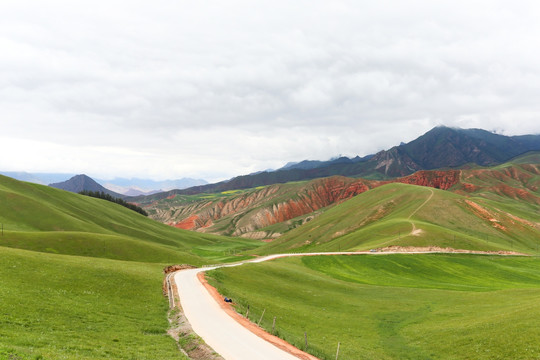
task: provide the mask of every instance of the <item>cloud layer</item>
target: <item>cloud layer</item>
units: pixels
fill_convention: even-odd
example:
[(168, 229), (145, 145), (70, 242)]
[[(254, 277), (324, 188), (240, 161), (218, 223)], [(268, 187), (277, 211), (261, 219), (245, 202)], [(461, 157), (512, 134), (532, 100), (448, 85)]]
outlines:
[(4, 1), (0, 3), (0, 110), (2, 114), (0, 134), (1, 170), (85, 172), (100, 177), (133, 176), (158, 178), (200, 177), (216, 180), (305, 159), (326, 159), (338, 155), (365, 155), (413, 139), (436, 125), (485, 128), (507, 134), (540, 133), (540, 49), (535, 45), (540, 34), (540, 6), (536, 2), (480, 1), (294, 1), (77, 1)]

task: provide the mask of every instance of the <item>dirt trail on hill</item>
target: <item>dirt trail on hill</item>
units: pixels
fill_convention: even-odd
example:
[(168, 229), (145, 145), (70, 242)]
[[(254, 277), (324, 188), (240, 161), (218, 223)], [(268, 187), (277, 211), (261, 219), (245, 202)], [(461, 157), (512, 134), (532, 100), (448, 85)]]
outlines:
[[(428, 189), (430, 192), (430, 194), (426, 200), (421, 204), (408, 216), (406, 220), (410, 223), (412, 228), (410, 233), (407, 235), (414, 236), (419, 236), (425, 231), (417, 227), (416, 229), (416, 227), (415, 223), (410, 219), (433, 198), (434, 194), (434, 193), (433, 189)], [(379, 244), (379, 246), (385, 245), (401, 239), (401, 235), (400, 234), (397, 238), (393, 238), (385, 242)]]
[(418, 236), (422, 234), (424, 230), (420, 229), (417, 229), (414, 223), (410, 219), (422, 208), (431, 200), (434, 195), (434, 191), (431, 189), (427, 189), (431, 192), (430, 193), (429, 197), (417, 208), (411, 213), (407, 219), (411, 224), (412, 225), (412, 229), (410, 235), (414, 236)]

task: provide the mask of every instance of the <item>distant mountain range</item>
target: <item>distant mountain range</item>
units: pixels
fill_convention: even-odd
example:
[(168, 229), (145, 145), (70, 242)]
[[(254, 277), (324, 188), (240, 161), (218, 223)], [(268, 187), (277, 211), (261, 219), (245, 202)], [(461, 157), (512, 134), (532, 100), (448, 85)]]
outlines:
[(66, 180), (74, 176), (76, 174), (56, 173), (38, 173), (18, 172), (0, 171), (0, 174), (16, 179), (16, 180), (29, 182), (43, 185), (47, 185), (52, 183), (61, 182)]
[[(416, 171), (464, 167), (491, 166), (503, 163), (515, 157), (530, 151), (540, 151), (540, 135), (506, 136), (479, 129), (461, 129), (440, 126), (433, 129), (413, 141), (363, 157), (339, 157), (327, 161), (307, 160), (296, 163), (290, 163), (275, 171), (269, 170), (241, 176), (209, 185), (205, 180), (185, 178), (177, 180), (156, 181), (136, 178), (132, 179), (118, 178), (111, 180), (97, 180), (106, 191), (123, 197), (130, 196), (137, 201), (147, 196), (154, 199), (160, 199), (177, 194), (189, 195), (250, 188), (294, 181), (300, 181), (337, 175), (376, 180), (388, 179), (410, 175)], [(5, 172), (3, 174), (21, 180), (45, 184), (49, 179), (56, 179), (52, 186), (63, 186), (77, 190), (102, 191), (91, 188), (81, 189), (81, 184), (86, 187), (87, 181), (69, 179), (68, 184), (58, 185), (63, 182), (58, 180), (62, 175), (66, 179), (71, 176), (64, 174), (37, 174)]]
[(105, 180), (95, 179), (105, 187), (111, 190), (128, 196), (149, 195), (154, 193), (176, 189), (185, 189), (190, 187), (208, 184), (206, 180), (202, 179), (184, 178), (172, 180), (168, 180), (156, 181), (148, 179), (136, 178), (117, 178), (110, 180)]
[[(203, 185), (209, 183), (203, 179), (184, 178), (173, 180), (169, 180), (157, 181), (148, 179), (136, 178), (116, 178), (111, 180), (95, 179), (96, 182), (102, 185), (107, 189), (116, 193), (128, 196), (148, 195), (174, 189), (183, 189), (199, 185)], [(72, 178), (76, 174), (58, 173), (37, 173), (0, 171), (0, 174), (22, 181), (30, 182), (45, 185), (62, 183)], [(89, 191), (94, 190), (85, 189)]]
[(244, 189), (286, 182), (307, 180), (336, 175), (382, 180), (409, 175), (420, 170), (429, 170), (460, 167), (465, 166), (491, 166), (503, 163), (517, 156), (530, 151), (540, 151), (540, 135), (506, 136), (479, 129), (466, 129), (452, 128), (441, 126), (433, 129), (416, 139), (406, 144), (401, 144), (373, 155), (351, 158), (341, 157), (327, 161), (306, 160), (299, 163), (290, 163), (275, 171), (268, 171), (235, 177), (226, 181), (150, 195), (157, 199), (163, 198), (176, 194), (191, 195), (206, 192), (218, 192), (239, 189)]

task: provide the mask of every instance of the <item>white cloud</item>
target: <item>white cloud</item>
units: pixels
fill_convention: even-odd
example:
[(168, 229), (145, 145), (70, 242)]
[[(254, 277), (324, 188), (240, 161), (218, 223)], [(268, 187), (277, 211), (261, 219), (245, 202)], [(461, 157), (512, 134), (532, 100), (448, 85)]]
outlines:
[(10, 151), (11, 159), (0, 159), (0, 170), (88, 172), (101, 176), (151, 176), (157, 179), (189, 176), (221, 179), (305, 159), (327, 159), (336, 155), (364, 155), (411, 140), (437, 125), (486, 128), (508, 134), (539, 133), (540, 50), (534, 46), (540, 33), (540, 6), (536, 2), (478, 1), (397, 1), (361, 2), (349, 0), (335, 1), (152, 1), (53, 1), (5, 0), (0, 3), (0, 99), (2, 151)]

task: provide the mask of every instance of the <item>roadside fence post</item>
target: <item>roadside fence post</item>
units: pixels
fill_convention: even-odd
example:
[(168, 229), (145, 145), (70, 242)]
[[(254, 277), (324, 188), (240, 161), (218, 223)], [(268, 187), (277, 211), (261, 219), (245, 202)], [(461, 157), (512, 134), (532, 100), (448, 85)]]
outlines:
[(257, 324), (259, 327), (262, 320), (265, 313), (266, 309), (264, 309), (262, 314)]
[(275, 332), (275, 326), (276, 320), (276, 316), (274, 316), (273, 321), (272, 330), (272, 334), (276, 333)]
[(248, 318), (249, 315), (250, 305), (248, 305), (247, 308), (246, 316), (244, 317)]
[(307, 351), (308, 347), (307, 332), (304, 332), (305, 344), (305, 351)]

